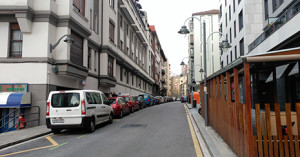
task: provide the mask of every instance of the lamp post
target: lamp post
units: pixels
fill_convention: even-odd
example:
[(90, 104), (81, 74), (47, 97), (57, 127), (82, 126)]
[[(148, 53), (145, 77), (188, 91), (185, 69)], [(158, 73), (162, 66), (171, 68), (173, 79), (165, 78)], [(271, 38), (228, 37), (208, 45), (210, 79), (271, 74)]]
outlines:
[[(208, 126), (208, 111), (207, 94), (207, 74), (206, 51), (206, 24), (204, 20), (203, 23), (203, 50), (204, 66), (204, 70), (202, 68), (202, 71), (204, 71), (204, 98), (205, 114), (205, 126)], [(188, 19), (197, 19), (200, 23), (200, 33), (201, 31), (201, 20), (196, 17), (189, 17), (189, 18), (185, 20), (184, 24), (178, 32), (180, 34), (188, 34), (190, 33), (185, 24)], [(221, 48), (227, 51), (227, 49), (231, 47), (227, 40), (225, 40), (221, 42), (220, 47)], [(213, 34), (218, 32), (216, 32), (214, 32), (209, 35), (209, 37)], [(219, 32), (218, 33), (222, 34), (223, 36), (223, 34)]]

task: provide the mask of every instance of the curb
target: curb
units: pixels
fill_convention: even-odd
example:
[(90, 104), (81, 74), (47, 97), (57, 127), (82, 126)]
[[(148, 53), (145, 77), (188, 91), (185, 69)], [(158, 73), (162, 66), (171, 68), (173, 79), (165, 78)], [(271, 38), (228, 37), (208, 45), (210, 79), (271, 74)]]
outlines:
[(22, 139), (9, 143), (1, 145), (0, 144), (0, 149), (2, 149), (10, 146), (24, 142), (29, 140), (43, 136), (51, 133), (51, 131), (48, 131), (37, 135)]

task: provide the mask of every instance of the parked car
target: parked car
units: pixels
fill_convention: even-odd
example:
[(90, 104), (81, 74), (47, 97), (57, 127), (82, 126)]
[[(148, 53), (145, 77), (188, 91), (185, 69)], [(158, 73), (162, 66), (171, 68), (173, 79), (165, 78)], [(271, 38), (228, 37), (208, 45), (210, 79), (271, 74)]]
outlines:
[(125, 98), (119, 97), (110, 97), (107, 99), (109, 99), (111, 107), (112, 107), (114, 112), (114, 116), (116, 116), (120, 118), (124, 118), (122, 117), (126, 114), (130, 114), (130, 110), (129, 105), (124, 99)]
[(151, 97), (153, 97), (151, 95), (147, 94), (141, 94), (138, 96), (142, 96), (146, 102), (146, 104), (148, 107), (153, 105), (153, 102)]
[(132, 114), (133, 112), (140, 109), (138, 103), (139, 102), (134, 101), (132, 98), (132, 96), (127, 95), (123, 95), (118, 97), (123, 97), (125, 100), (129, 105), (129, 107)]
[(187, 97), (185, 96), (184, 95), (181, 99), (181, 103), (187, 102)]
[(156, 103), (154, 104), (160, 104), (161, 102), (160, 96), (155, 96), (157, 97), (154, 97)]
[(62, 129), (79, 128), (87, 128), (88, 132), (92, 132), (95, 130), (95, 126), (102, 123), (106, 122), (113, 123), (113, 110), (109, 103), (109, 101), (105, 95), (101, 91), (93, 90), (70, 90), (68, 91), (52, 91), (49, 95), (47, 100), (46, 115), (46, 124), (48, 128), (50, 128), (53, 133), (60, 133)]
[(142, 96), (133, 96), (132, 98), (137, 102), (140, 107), (140, 109), (146, 108), (147, 106), (146, 102)]

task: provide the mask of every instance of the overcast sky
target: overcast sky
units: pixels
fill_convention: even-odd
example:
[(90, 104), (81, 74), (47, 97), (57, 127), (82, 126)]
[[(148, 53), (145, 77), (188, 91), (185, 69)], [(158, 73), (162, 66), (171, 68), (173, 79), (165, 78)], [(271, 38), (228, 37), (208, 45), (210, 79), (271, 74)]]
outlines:
[[(192, 16), (193, 13), (205, 11), (213, 9), (219, 9), (219, 0), (140, 0), (139, 2), (142, 6), (142, 10), (147, 12), (148, 18), (148, 23), (155, 26), (162, 48), (169, 61), (171, 65), (171, 71), (172, 75), (181, 73), (181, 68), (180, 64), (183, 58), (188, 57), (188, 41), (187, 36), (179, 34), (178, 33), (179, 30), (184, 23), (187, 18)], [(188, 59), (184, 59), (184, 62), (187, 64)]]

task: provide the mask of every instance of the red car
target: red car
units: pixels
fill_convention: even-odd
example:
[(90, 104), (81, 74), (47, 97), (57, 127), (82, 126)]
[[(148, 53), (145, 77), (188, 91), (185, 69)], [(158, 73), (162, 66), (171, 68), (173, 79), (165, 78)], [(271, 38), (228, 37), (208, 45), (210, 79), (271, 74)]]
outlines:
[(111, 107), (113, 108), (114, 116), (118, 116), (119, 118), (123, 118), (124, 114), (129, 114), (130, 112), (129, 104), (123, 99), (125, 98), (119, 97), (108, 97), (108, 98), (110, 102)]
[(140, 109), (140, 107), (137, 101), (136, 101), (130, 96), (118, 96), (124, 98), (126, 102), (128, 102), (130, 110), (132, 113), (135, 111)]

